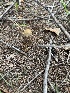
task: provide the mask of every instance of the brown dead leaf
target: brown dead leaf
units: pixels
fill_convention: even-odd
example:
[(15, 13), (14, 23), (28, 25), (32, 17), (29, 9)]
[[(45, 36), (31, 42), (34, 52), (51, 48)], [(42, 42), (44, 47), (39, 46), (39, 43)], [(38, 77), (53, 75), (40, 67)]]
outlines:
[(48, 30), (57, 34), (58, 36), (61, 31), (60, 28), (45, 28), (47, 32)]
[(25, 37), (26, 36), (27, 37), (32, 35), (32, 30), (30, 29), (25, 29), (23, 33)]
[(24, 0), (21, 0), (21, 2), (24, 2)]
[(8, 89), (2, 89), (4, 90), (0, 89), (1, 93), (10, 93), (6, 90)]
[(4, 92), (7, 93), (9, 93), (6, 88), (5, 90), (4, 88)]

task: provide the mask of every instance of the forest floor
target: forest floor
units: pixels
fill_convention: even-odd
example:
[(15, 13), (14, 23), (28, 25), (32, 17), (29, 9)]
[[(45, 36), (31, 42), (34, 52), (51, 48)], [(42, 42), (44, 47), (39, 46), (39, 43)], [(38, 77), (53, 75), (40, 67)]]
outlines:
[[(70, 43), (70, 41), (67, 37), (61, 29), (61, 31), (58, 36), (56, 33), (55, 33), (48, 30), (47, 32), (46, 28), (52, 28), (54, 29), (59, 28), (52, 17), (48, 12), (48, 11), (43, 8), (43, 7), (39, 5), (33, 0), (24, 0), (24, 2), (18, 7), (17, 5), (13, 5), (13, 6), (0, 21), (0, 64), (0, 93), (43, 93), (43, 87), (44, 73), (49, 55), (49, 47), (41, 47), (41, 45), (45, 45), (50, 44), (50, 40), (52, 40), (52, 44), (58, 45), (58, 46), (62, 45), (66, 45)], [(69, 77), (70, 71), (70, 51), (69, 49), (59, 48), (52, 47), (52, 55), (51, 62), (48, 75), (48, 93), (70, 93), (70, 75)], [(50, 7), (50, 10), (54, 16), (55, 16), (67, 31), (69, 34), (70, 32), (70, 20), (65, 11), (59, 0), (40, 0), (40, 1), (44, 6), (49, 7)], [(5, 2), (2, 6), (0, 3), (0, 15), (7, 9), (8, 5), (6, 5)], [(31, 30), (31, 34), (27, 37), (25, 33), (24, 35), (22, 30), (27, 29)]]

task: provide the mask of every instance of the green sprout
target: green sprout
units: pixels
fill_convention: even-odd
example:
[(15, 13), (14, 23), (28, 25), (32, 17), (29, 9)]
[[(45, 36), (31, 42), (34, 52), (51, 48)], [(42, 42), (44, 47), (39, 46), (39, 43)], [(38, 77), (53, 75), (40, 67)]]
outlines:
[(59, 91), (57, 86), (56, 85), (55, 88), (56, 93), (62, 93), (60, 92)]
[(64, 9), (68, 16), (70, 13), (70, 12), (67, 8), (67, 4), (63, 1), (65, 0), (60, 0), (61, 4), (63, 5)]
[(18, 24), (22, 27), (26, 27), (28, 25), (24, 24)]
[(2, 93), (1, 90), (0, 93)]
[(16, 1), (15, 6), (16, 12), (18, 10), (19, 6), (17, 2)]

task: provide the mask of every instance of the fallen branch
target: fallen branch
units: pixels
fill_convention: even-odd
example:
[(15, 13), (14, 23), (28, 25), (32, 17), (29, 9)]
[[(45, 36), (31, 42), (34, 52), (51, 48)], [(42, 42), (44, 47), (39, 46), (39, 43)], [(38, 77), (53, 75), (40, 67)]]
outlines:
[(4, 44), (8, 47), (19, 52), (20, 53), (24, 55), (26, 55), (25, 52), (24, 52), (17, 48), (16, 47), (4, 42), (3, 40), (0, 40), (0, 42)]
[(40, 44), (37, 46), (41, 47), (45, 47), (45, 48), (49, 47), (60, 48), (64, 48), (64, 50), (67, 46), (69, 49), (70, 45), (69, 43), (65, 45), (56, 45), (54, 44), (50, 45), (51, 44), (40, 45)]
[[(47, 61), (49, 63), (47, 63), (45, 71), (44, 76), (43, 89), (43, 93), (47, 93), (47, 88), (48, 88), (47, 84), (48, 80), (48, 73), (50, 65), (51, 57), (51, 51), (52, 47), (49, 47), (49, 57)], [(52, 42), (53, 41), (50, 41), (50, 45)]]
[(42, 6), (44, 9), (48, 11), (56, 23), (62, 30), (69, 40), (70, 40), (70, 35), (62, 25), (61, 23), (60, 25), (60, 23), (56, 18), (52, 12), (51, 13), (50, 8), (47, 7), (40, 3), (39, 0), (34, 0), (37, 4)]

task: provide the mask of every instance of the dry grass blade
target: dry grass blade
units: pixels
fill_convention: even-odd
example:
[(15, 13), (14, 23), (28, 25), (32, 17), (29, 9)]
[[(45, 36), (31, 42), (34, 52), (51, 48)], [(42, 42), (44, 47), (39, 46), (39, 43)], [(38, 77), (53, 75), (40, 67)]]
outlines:
[(6, 43), (2, 40), (0, 40), (0, 42), (7, 46), (8, 47), (19, 52), (20, 53), (24, 55), (26, 55), (25, 52), (24, 52), (21, 50), (15, 47), (10, 45), (11, 44)]
[[(43, 69), (40, 73), (39, 71), (39, 74), (38, 74), (29, 82), (23, 87), (23, 83), (19, 88), (18, 91), (22, 91), (26, 89), (35, 79), (43, 73)], [(16, 91), (16, 93), (17, 93), (17, 92)]]
[(1, 20), (2, 18), (2, 17), (6, 15), (6, 14), (10, 9), (11, 8), (12, 8), (15, 3), (15, 2), (11, 4), (5, 11), (0, 17)]

